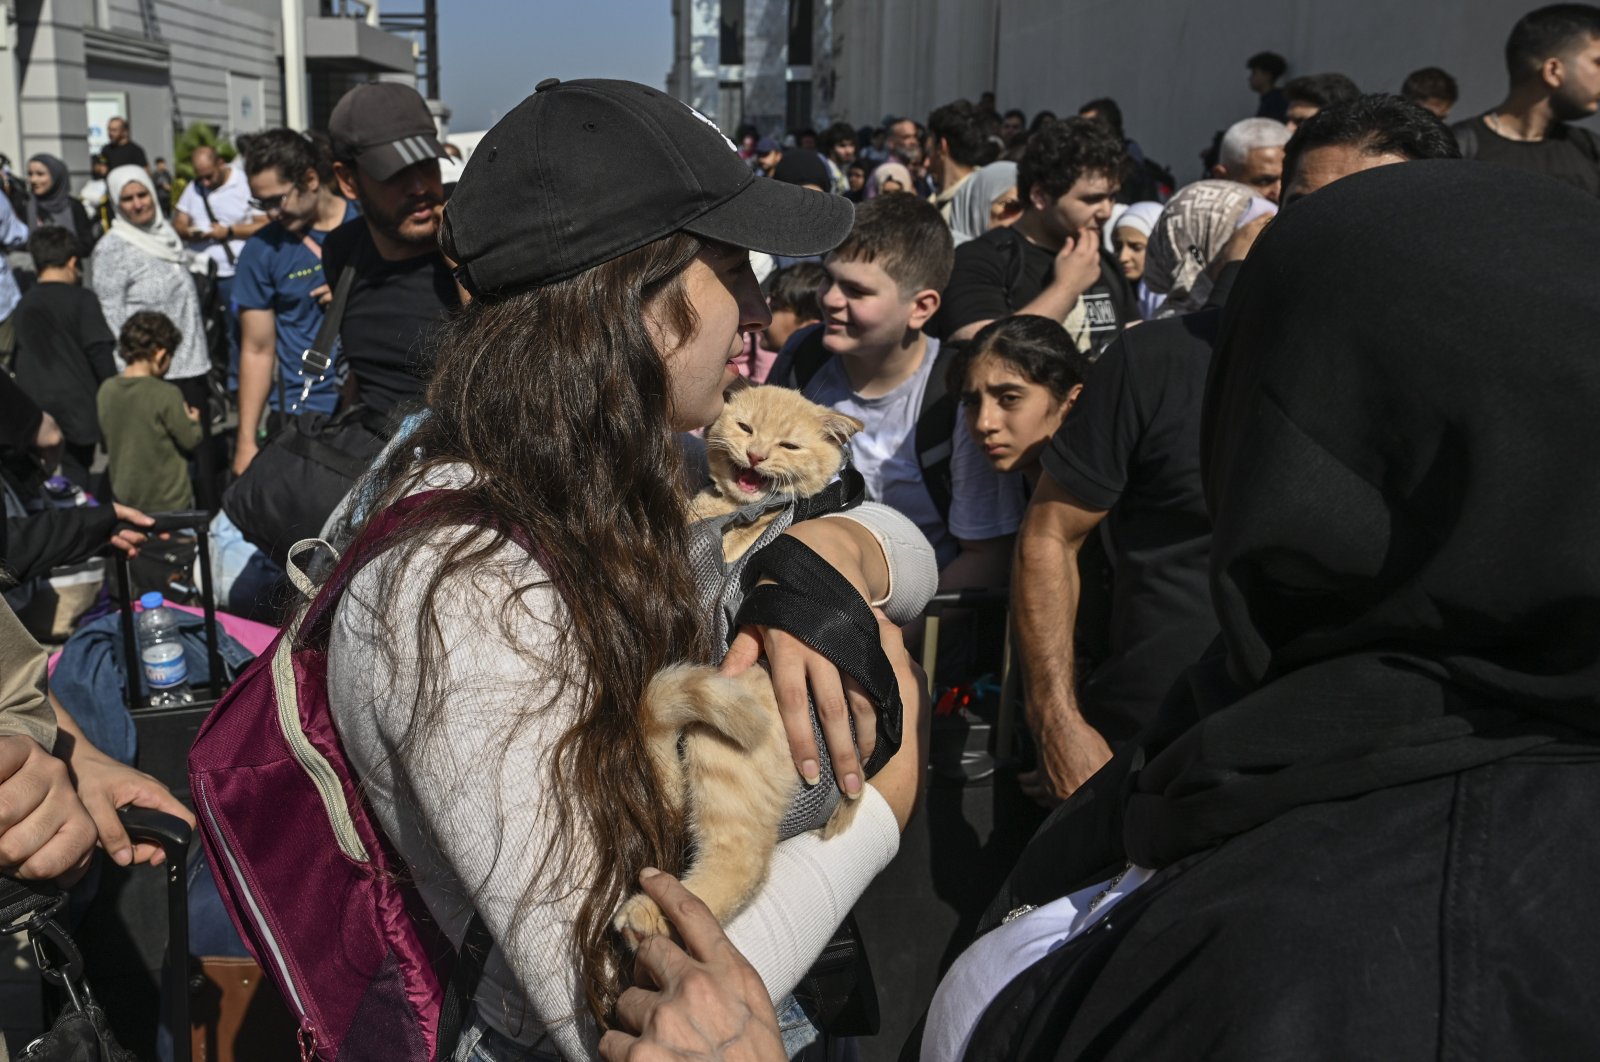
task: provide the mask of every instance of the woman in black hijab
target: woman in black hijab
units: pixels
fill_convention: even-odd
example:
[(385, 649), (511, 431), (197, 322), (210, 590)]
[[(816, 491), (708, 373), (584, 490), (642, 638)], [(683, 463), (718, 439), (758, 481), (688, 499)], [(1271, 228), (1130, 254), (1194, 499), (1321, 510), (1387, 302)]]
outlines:
[[(1417, 1058), (1600, 1058), (1600, 842), (1593, 825), (1600, 798), (1600, 300), (1592, 256), (1600, 240), (1600, 203), (1550, 179), (1485, 164), (1415, 161), (1354, 174), (1288, 208), (1258, 241), (1231, 294), (1208, 389), (1202, 449), (1213, 526), (1212, 581), (1223, 637), (1174, 689), (1152, 729), (1081, 788), (1041, 829), (983, 923), (985, 932), (1079, 892), (1087, 926), (1020, 971), (995, 961), (970, 1031), (952, 1041), (937, 1003), (923, 1045), (963, 1045), (922, 1059)], [(1124, 871), (1139, 887), (1099, 890)], [(984, 949), (983, 935), (946, 980)], [(654, 1000), (623, 998), (634, 1015)]]

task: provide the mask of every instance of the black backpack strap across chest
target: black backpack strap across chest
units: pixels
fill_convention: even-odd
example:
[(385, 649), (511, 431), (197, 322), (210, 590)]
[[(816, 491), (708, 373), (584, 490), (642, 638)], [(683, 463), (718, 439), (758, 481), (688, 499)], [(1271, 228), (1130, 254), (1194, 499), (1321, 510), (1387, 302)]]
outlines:
[(958, 429), (960, 406), (959, 394), (950, 390), (946, 377), (950, 359), (958, 348), (953, 343), (941, 344), (925, 388), (915, 427), (915, 448), (924, 484), (943, 522), (947, 523), (953, 499), (952, 461), (954, 432)]

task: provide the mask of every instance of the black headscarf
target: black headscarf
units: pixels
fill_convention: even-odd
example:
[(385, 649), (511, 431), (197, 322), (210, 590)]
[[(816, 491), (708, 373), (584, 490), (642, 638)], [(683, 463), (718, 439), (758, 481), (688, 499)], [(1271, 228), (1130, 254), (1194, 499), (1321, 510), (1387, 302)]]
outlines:
[(1205, 401), (1203, 465), (1213, 529), (1212, 583), (1225, 652), (1193, 669), (1167, 705), (1128, 798), (1123, 836), (1129, 860), (1158, 868), (1257, 826), (1293, 808), (1456, 772), (1513, 755), (1600, 759), (1600, 291), (1600, 202), (1547, 178), (1481, 163), (1412, 162), (1347, 177), (1286, 209), (1257, 243), (1231, 295)]

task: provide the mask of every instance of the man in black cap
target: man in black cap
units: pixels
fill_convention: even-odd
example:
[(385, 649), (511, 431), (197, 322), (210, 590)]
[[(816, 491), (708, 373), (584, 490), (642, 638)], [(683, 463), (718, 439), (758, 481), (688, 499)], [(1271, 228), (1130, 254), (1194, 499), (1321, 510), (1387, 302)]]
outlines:
[(754, 151), (753, 166), (757, 173), (763, 176), (773, 176), (776, 169), (784, 155), (783, 148), (776, 138), (768, 136), (760, 138), (757, 142)]
[(446, 156), (424, 100), (412, 87), (393, 83), (371, 83), (352, 88), (337, 104), (329, 121), (335, 174), (344, 197), (359, 202), (363, 215), (329, 234), (323, 249), (324, 273), (332, 290), (347, 266), (356, 271), (339, 330), (343, 358), (351, 377), (344, 394), (387, 416), (419, 405), (431, 368), (426, 359), (426, 338), (460, 303), (460, 295), (436, 241), (444, 197), (438, 160)]

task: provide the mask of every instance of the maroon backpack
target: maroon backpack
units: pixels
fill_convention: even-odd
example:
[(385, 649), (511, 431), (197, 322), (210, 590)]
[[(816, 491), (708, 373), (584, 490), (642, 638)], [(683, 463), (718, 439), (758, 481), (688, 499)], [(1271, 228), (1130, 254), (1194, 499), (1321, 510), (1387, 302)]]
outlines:
[[(334, 611), (353, 576), (423, 518), (422, 506), (442, 492), (428, 491), (409, 496), (373, 517), (306, 608), (238, 678), (202, 725), (189, 757), (190, 779), (204, 845), (225, 906), (243, 939), (299, 1021), (302, 1054), (330, 1061), (434, 1062), (452, 1054), (490, 938), (479, 917), (469, 926), (461, 963), (402, 873), (403, 867), (363, 800), (331, 716), (327, 682), (327, 650)], [(312, 588), (290, 565), (297, 584)]]

